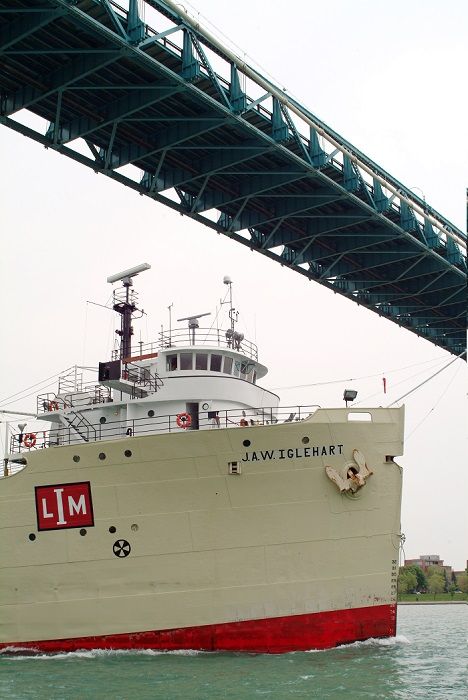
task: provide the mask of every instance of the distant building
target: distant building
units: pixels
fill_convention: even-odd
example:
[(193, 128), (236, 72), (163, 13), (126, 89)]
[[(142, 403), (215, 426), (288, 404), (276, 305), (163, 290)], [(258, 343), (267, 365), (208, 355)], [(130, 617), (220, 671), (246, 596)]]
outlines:
[(448, 565), (444, 565), (444, 561), (436, 554), (429, 555), (420, 555), (419, 559), (405, 559), (405, 566), (415, 565), (419, 567), (425, 572), (430, 567), (438, 567), (445, 573), (445, 577), (448, 582), (452, 580), (454, 573), (453, 568)]
[(468, 571), (468, 560), (466, 561), (466, 570), (454, 571), (452, 566), (444, 565), (444, 562), (438, 554), (430, 555), (421, 555), (416, 559), (405, 559), (404, 564), (406, 566), (411, 566), (416, 565), (426, 572), (429, 567), (437, 567), (441, 569), (441, 573), (444, 572), (446, 581), (448, 586), (452, 583), (457, 584), (457, 577), (466, 574)]
[(409, 566), (414, 565), (418, 566), (424, 570), (431, 566), (437, 566), (444, 567), (444, 562), (440, 559), (439, 555), (420, 555), (419, 559), (405, 559), (405, 566)]

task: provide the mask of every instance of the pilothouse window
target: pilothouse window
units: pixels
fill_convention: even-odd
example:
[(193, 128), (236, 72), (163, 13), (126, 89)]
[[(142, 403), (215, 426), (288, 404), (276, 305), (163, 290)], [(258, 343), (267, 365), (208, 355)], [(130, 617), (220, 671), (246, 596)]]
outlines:
[(230, 357), (225, 356), (224, 359), (223, 373), (231, 374), (232, 370), (233, 359)]
[(192, 353), (180, 353), (180, 369), (183, 370), (192, 370), (193, 368), (193, 357)]
[(220, 355), (216, 355), (212, 354), (211, 357), (210, 366), (210, 370), (213, 371), (221, 372), (221, 366), (222, 356)]
[(207, 370), (208, 356), (207, 354), (203, 353), (197, 353), (196, 356), (196, 370)]
[(255, 383), (256, 379), (256, 374), (254, 370), (255, 365), (250, 362), (246, 361), (247, 362), (241, 362), (240, 371), (240, 377), (248, 382)]
[(177, 370), (178, 366), (177, 361), (177, 355), (175, 354), (170, 354), (172, 355), (167, 355), (166, 360), (166, 370), (169, 371), (173, 371)]

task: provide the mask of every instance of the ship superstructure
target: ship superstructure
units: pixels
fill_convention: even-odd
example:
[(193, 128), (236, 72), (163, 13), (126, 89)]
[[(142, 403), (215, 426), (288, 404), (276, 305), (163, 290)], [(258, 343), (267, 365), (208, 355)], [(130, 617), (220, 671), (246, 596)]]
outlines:
[(237, 330), (231, 279), (224, 278), (229, 294), (229, 326), (200, 328), (201, 313), (179, 319), (185, 326), (161, 331), (157, 342), (132, 344), (132, 316), (138, 313), (136, 296), (132, 292), (132, 277), (150, 266), (144, 264), (108, 279), (123, 282), (123, 289), (114, 294), (114, 310), (121, 315), (120, 348), (94, 371), (75, 367), (59, 380), (58, 391), (38, 396), (37, 417), (50, 423), (48, 430), (13, 434), (7, 459), (7, 477), (0, 481), (0, 531), (2, 558), (0, 581), (0, 647), (29, 647), (48, 651), (87, 647), (228, 649), (275, 652), (324, 647), (371, 637), (395, 634), (396, 582), (400, 529), (401, 471), (393, 458), (402, 453), (403, 409), (357, 408), (324, 409), (317, 406), (280, 407), (278, 396), (260, 385), (268, 369), (258, 361), (258, 348)]

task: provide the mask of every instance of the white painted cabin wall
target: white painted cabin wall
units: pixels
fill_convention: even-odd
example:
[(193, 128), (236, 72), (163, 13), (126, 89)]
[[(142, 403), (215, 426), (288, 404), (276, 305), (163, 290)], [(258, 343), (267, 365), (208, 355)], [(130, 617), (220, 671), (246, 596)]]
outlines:
[[(223, 375), (219, 376), (207, 375), (181, 375), (164, 378), (164, 385), (150, 398), (156, 402), (171, 400), (186, 402), (222, 401), (237, 404), (246, 404), (252, 407), (277, 406), (279, 400), (277, 396), (259, 386), (243, 380)], [(213, 406), (213, 410), (218, 410)], [(145, 403), (149, 400), (145, 399)]]

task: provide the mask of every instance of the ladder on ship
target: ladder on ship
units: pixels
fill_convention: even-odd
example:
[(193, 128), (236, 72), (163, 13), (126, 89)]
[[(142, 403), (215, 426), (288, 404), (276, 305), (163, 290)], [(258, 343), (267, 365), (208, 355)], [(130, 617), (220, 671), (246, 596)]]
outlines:
[(76, 436), (78, 436), (82, 441), (88, 442), (92, 439), (97, 440), (97, 434), (96, 427), (81, 413), (72, 411), (60, 415), (61, 423), (67, 428), (72, 430)]

